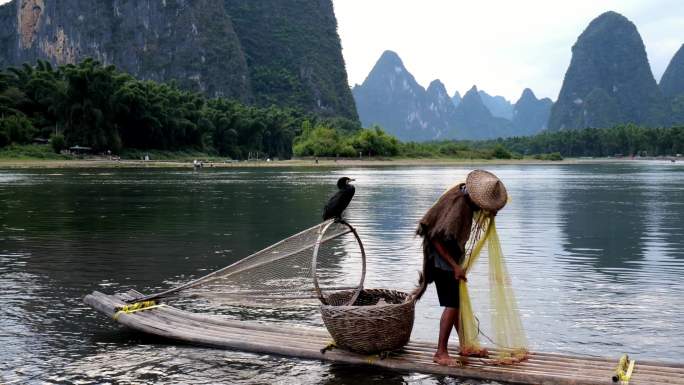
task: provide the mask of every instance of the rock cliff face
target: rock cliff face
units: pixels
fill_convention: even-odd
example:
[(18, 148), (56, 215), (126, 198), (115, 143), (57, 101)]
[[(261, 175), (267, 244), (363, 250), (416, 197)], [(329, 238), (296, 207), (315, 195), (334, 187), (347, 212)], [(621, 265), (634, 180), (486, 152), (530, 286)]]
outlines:
[(672, 59), (663, 75), (660, 82), (660, 87), (664, 95), (667, 97), (673, 98), (684, 94), (684, 44), (683, 44)]
[(406, 68), (397, 54), (391, 51), (385, 51), (363, 83), (354, 87), (353, 93), (361, 121), (364, 126), (375, 124), (382, 126), (385, 130), (402, 140), (423, 141), (453, 139), (490, 139), (501, 137), (530, 135), (538, 132), (545, 128), (552, 102), (548, 99), (538, 100), (530, 89), (526, 89), (515, 107), (511, 106), (510, 119), (503, 118), (492, 113), (484, 102), (485, 98), (500, 107), (499, 112), (507, 109), (510, 103), (500, 96), (491, 96), (474, 86), (463, 97), (457, 92), (450, 98), (443, 83), (438, 80), (432, 81), (426, 90), (420, 85)]
[(438, 79), (432, 81), (428, 87), (427, 91), (428, 103), (428, 107), (432, 113), (433, 117), (432, 121), (430, 122), (433, 127), (438, 127), (439, 136), (435, 137), (436, 140), (448, 138), (453, 138), (455, 134), (454, 130), (455, 126), (456, 112), (456, 108), (453, 104), (453, 100), (449, 96), (443, 83)]
[(25, 62), (33, 63), (38, 59), (44, 59), (56, 64), (69, 64), (90, 57), (107, 64), (113, 64), (139, 78), (160, 81), (175, 80), (182, 87), (214, 96), (222, 96), (247, 100), (251, 98), (247, 67), (239, 41), (221, 0), (170, 1), (72, 0), (67, 3), (53, 0), (15, 0), (3, 7), (2, 11), (14, 15), (14, 26), (3, 34), (2, 53), (6, 60), (2, 65), (19, 65)]
[(265, 106), (273, 104), (299, 107), (329, 115), (340, 115), (355, 120), (359, 119), (349, 86), (339, 38), (337, 31), (337, 24), (331, 0), (224, 0), (225, 7), (233, 22), (246, 56), (253, 92), (258, 104)]
[(549, 122), (549, 128), (553, 130), (592, 127), (606, 127), (621, 123), (634, 123), (655, 126), (662, 124), (667, 120), (662, 94), (651, 72), (643, 42), (634, 24), (622, 15), (614, 12), (606, 12), (593, 20), (580, 36), (572, 49), (573, 54), (558, 99), (553, 108)]
[(460, 95), (459, 91), (455, 91), (453, 96), (452, 97), (452, 101), (455, 107), (456, 107), (460, 104), (462, 100), (462, 96)]
[(530, 88), (526, 88), (519, 99), (515, 104), (513, 109), (512, 126), (515, 135), (525, 136), (526, 135), (533, 135), (547, 128), (547, 124), (553, 103), (549, 98), (538, 99)]
[(671, 114), (669, 123), (673, 125), (684, 125), (684, 45), (682, 45), (669, 64), (661, 80), (660, 85), (661, 89), (668, 100)]
[[(362, 84), (354, 87), (353, 93), (362, 124), (367, 127), (374, 124), (380, 125), (388, 132), (403, 140), (411, 140), (420, 141), (449, 136), (445, 129), (433, 124), (437, 119), (434, 111), (439, 103), (436, 99), (431, 102), (427, 92), (406, 69), (402, 61), (396, 53), (391, 51), (385, 51)], [(438, 94), (436, 83), (430, 93)]]
[(14, 57), (14, 53), (17, 43), (16, 35), (17, 27), (16, 23), (17, 19), (15, 9), (12, 3), (0, 6), (0, 68), (3, 68), (7, 66), (11, 63), (10, 59)]
[(490, 139), (500, 137), (510, 136), (510, 121), (503, 118), (495, 117), (485, 105), (476, 86), (473, 86), (463, 97), (462, 101), (456, 109), (455, 118), (455, 122), (457, 130), (457, 138), (462, 139)]
[[(15, 0), (0, 7), (0, 66), (4, 67), (44, 59), (56, 64), (69, 64), (90, 56), (106, 64), (113, 64), (139, 78), (160, 81), (176, 81), (181, 87), (200, 92), (212, 97), (222, 96), (249, 102), (297, 107), (326, 114), (342, 115), (353, 119), (357, 117), (348, 87), (331, 1), (321, 0), (299, 0), (286, 7), (278, 1), (194, 0), (160, 0), (138, 1), (116, 0)], [(272, 83), (257, 75), (267, 71), (278, 72), (274, 63), (281, 64), (290, 88), (284, 92), (296, 91), (297, 96), (289, 99), (279, 98), (284, 89), (282, 81)], [(278, 52), (295, 52), (294, 57), (300, 54), (299, 45), (307, 45), (307, 54), (296, 57), (301, 61), (292, 63), (293, 57), (282, 56)], [(295, 13), (308, 16), (297, 19), (287, 16)], [(316, 46), (310, 41), (319, 36), (321, 42)], [(251, 29), (243, 26), (247, 22), (256, 24)], [(289, 38), (277, 39), (287, 30)], [(235, 23), (229, 11), (237, 13)], [(312, 62), (316, 63), (309, 66), (300, 65)]]
[(513, 105), (507, 100), (501, 96), (493, 96), (482, 90), (480, 90), (479, 93), (483, 103), (495, 117), (500, 117), (509, 120), (513, 119)]

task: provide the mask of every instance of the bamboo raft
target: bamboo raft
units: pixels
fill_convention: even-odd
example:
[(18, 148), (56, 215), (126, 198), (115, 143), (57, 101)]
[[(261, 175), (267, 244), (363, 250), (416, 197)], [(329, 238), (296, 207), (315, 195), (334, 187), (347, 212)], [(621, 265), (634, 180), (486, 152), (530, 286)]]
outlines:
[[(575, 356), (551, 353), (531, 352), (528, 361), (510, 366), (496, 365), (489, 359), (470, 358), (468, 365), (461, 367), (440, 366), (432, 362), (432, 355), (436, 348), (434, 343), (412, 341), (403, 349), (386, 357), (360, 355), (338, 349), (324, 350), (332, 341), (326, 330), (322, 328), (301, 327), (232, 320), (217, 315), (204, 315), (185, 311), (166, 305), (129, 313), (116, 311), (128, 300), (143, 297), (141, 293), (134, 291), (112, 295), (107, 295), (96, 291), (84, 298), (86, 304), (110, 317), (114, 317), (118, 323), (139, 331), (191, 344), (227, 349), (354, 364), (373, 365), (387, 369), (522, 384), (562, 384), (573, 385), (596, 384), (613, 384), (612, 378), (618, 359)], [(684, 384), (684, 365), (650, 362), (638, 360), (629, 384), (646, 385)]]

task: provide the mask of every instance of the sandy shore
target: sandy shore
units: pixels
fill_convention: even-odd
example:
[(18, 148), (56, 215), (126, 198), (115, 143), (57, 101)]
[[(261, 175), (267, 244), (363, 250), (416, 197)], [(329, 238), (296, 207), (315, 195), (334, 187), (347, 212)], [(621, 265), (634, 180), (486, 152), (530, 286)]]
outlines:
[[(299, 159), (267, 162), (263, 161), (257, 162), (204, 162), (204, 168), (218, 167), (223, 168), (278, 167), (327, 167), (331, 168), (393, 166), (423, 166), (476, 165), (530, 164), (621, 163), (639, 161), (627, 158), (571, 158), (560, 161), (546, 161), (531, 159), (514, 160), (454, 159), (426, 159), (400, 159), (334, 160), (323, 159), (316, 162), (310, 159)], [(125, 160), (115, 161), (103, 159), (71, 160), (24, 160), (0, 159), (0, 169), (35, 168), (193, 168), (192, 162), (176, 161), (155, 161)], [(669, 159), (646, 159), (651, 160), (669, 161)]]

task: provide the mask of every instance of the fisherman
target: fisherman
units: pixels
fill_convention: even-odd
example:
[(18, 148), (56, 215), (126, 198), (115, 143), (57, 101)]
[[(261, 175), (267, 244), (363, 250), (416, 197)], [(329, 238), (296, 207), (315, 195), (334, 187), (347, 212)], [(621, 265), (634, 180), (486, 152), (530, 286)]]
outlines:
[(449, 356), (447, 346), (452, 327), (456, 329), (459, 336), (460, 356), (487, 357), (488, 353), (486, 349), (475, 351), (468, 351), (464, 345), (464, 340), (460, 323), (461, 319), (459, 312), (460, 303), (459, 288), (459, 280), (467, 281), (466, 275), (461, 265), (466, 254), (466, 244), (471, 234), (474, 213), (481, 209), (490, 215), (494, 215), (506, 204), (507, 194), (503, 183), (492, 173), (482, 170), (474, 170), (467, 175), (466, 182), (453, 187), (443, 194), (421, 219), (416, 233), (423, 237), (423, 270), (416, 293), (417, 298), (421, 297), (429, 283), (434, 282), (437, 290), (440, 306), (444, 307), (441, 318), (437, 350), (433, 357), (433, 361), (441, 365), (461, 365), (464, 360), (454, 359)]

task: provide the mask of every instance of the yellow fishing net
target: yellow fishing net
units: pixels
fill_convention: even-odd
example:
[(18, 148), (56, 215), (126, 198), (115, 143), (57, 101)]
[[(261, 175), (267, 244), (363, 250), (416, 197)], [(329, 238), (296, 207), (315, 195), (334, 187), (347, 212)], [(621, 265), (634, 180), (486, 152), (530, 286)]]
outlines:
[[(485, 245), (487, 250), (489, 269), (489, 285), (490, 291), (492, 336), (487, 338), (495, 345), (495, 349), (490, 353), (493, 359), (502, 364), (510, 364), (524, 360), (528, 356), (527, 340), (518, 310), (516, 300), (504, 261), (503, 254), (496, 229), (494, 217), (483, 212), (477, 212), (474, 218), (473, 233), (471, 241), (471, 252), (466, 254), (462, 267), (467, 274), (477, 262)], [(459, 289), (461, 307), (460, 311), (461, 323), (459, 336), (464, 354), (480, 352), (482, 348), (479, 341), (479, 335), (484, 334), (480, 329), (479, 322), (474, 313), (468, 290), (467, 282), (461, 280)]]

